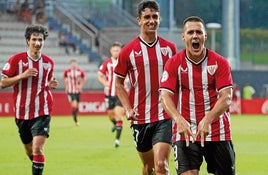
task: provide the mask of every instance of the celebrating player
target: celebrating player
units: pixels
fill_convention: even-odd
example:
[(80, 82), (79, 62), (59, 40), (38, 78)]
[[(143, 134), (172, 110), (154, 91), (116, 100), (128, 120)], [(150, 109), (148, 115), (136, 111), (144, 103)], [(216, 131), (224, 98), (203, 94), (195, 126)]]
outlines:
[(48, 36), (48, 32), (46, 28), (40, 25), (31, 25), (26, 28), (25, 33), (26, 42), (28, 46), (28, 51), (16, 54), (9, 58), (2, 71), (1, 87), (4, 88), (13, 86), (14, 93), (13, 91), (16, 123), (21, 140), (24, 145), (26, 153), (32, 162), (32, 175), (42, 175), (45, 161), (44, 150), (44, 145), (46, 140), (49, 135), (52, 104), (53, 98), (50, 89), (55, 89), (59, 83), (53, 77), (54, 63), (51, 58), (41, 53), (45, 40)]
[[(207, 168), (208, 172), (218, 175), (235, 175), (235, 155), (232, 142), (230, 126), (230, 115), (228, 109), (231, 104), (232, 98), (232, 83), (231, 69), (226, 58), (204, 47), (207, 36), (203, 20), (200, 17), (192, 16), (184, 19), (183, 27), (182, 40), (185, 42), (186, 48), (179, 52), (166, 63), (160, 85), (161, 95), (161, 101), (165, 111), (175, 120), (174, 132), (175, 136), (173, 140), (176, 167), (178, 175), (198, 175), (204, 157), (207, 163)], [(178, 98), (177, 102), (173, 100)], [(177, 108), (176, 104), (180, 105)]]
[[(152, 174), (165, 175), (169, 174), (169, 158), (171, 147), (171, 136), (172, 132), (171, 128), (172, 120), (164, 113), (159, 100), (159, 90), (158, 92), (160, 78), (162, 74), (165, 63), (170, 58), (176, 53), (176, 45), (170, 42), (157, 35), (157, 31), (160, 21), (160, 11), (158, 3), (153, 0), (146, 0), (138, 3), (138, 14), (137, 21), (140, 27), (140, 35), (126, 45), (121, 51), (119, 55), (119, 60), (115, 69), (116, 79), (116, 90), (119, 98), (126, 110), (127, 119), (131, 121), (131, 128), (133, 132), (134, 140), (136, 144), (136, 148), (143, 164), (142, 171), (143, 175)], [(124, 81), (127, 75), (130, 81), (130, 85), (129, 96), (124, 87)]]

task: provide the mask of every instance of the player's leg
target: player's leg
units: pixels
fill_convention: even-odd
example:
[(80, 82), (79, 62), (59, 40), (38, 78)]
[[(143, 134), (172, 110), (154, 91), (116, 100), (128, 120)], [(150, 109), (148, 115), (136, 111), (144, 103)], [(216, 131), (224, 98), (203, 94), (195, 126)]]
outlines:
[(43, 170), (45, 162), (44, 150), (44, 146), (46, 138), (48, 137), (44, 136), (41, 136), (42, 135), (38, 136), (34, 136), (33, 139), (33, 144), (32, 148), (33, 152), (33, 156), (32, 173), (34, 175), (42, 175)]
[(77, 115), (79, 108), (80, 97), (80, 93), (76, 93), (78, 94), (74, 94), (73, 101), (72, 102), (73, 116), (76, 126), (80, 125), (79, 124)]
[(154, 131), (153, 140), (152, 138), (154, 157), (155, 173), (158, 175), (168, 175), (169, 173), (169, 159), (171, 150), (172, 132), (172, 121), (170, 120), (163, 120), (153, 124)]
[(194, 143), (190, 142), (189, 146), (187, 147), (185, 141), (178, 141), (174, 143), (173, 143), (175, 167), (178, 175), (198, 175), (199, 173), (200, 167), (203, 161), (203, 156), (200, 143)]
[(154, 169), (154, 154), (152, 149), (146, 152), (139, 152), (139, 157), (140, 157), (143, 164), (142, 173), (144, 175), (153, 175), (155, 174)]
[(33, 136), (32, 147), (33, 157), (32, 170), (32, 174), (35, 175), (42, 175), (43, 170), (45, 162), (44, 149), (44, 145), (47, 138), (49, 136), (50, 122), (51, 117), (47, 115), (45, 116), (41, 116), (33, 120), (32, 123), (31, 131)]
[(118, 97), (115, 97), (115, 108), (114, 108), (116, 120), (116, 134), (115, 147), (118, 147), (119, 145), (119, 141), (121, 136), (123, 125), (123, 118), (125, 115), (125, 110), (122, 105)]
[(105, 103), (107, 110), (107, 112), (109, 119), (113, 124), (112, 128), (112, 132), (114, 132), (116, 129), (116, 122), (114, 110), (114, 105), (111, 99), (111, 96), (105, 96)]
[(207, 171), (216, 175), (223, 175), (227, 174), (230, 175), (234, 175), (236, 174), (235, 169), (235, 153), (233, 147), (232, 141), (220, 141), (218, 142), (209, 142), (205, 145), (204, 150), (204, 154), (207, 164)]
[(32, 142), (33, 138), (31, 132), (30, 126), (29, 125), (29, 121), (27, 120), (20, 120), (16, 119), (15, 121), (18, 129), (19, 135), (20, 133), (20, 138), (22, 142), (24, 145), (25, 150), (26, 154), (32, 162), (33, 155), (32, 152)]
[(142, 174), (145, 175), (153, 175), (154, 173), (154, 153), (152, 147), (152, 136), (153, 132), (151, 131), (150, 124), (144, 124), (140, 125), (136, 124), (132, 124), (131, 127), (133, 136), (136, 146), (136, 148), (139, 154), (139, 156), (143, 164), (142, 170)]

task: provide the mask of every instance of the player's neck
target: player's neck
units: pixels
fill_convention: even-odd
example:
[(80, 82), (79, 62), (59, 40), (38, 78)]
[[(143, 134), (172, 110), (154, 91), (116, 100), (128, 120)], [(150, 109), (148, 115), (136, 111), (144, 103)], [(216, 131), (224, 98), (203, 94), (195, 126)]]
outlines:
[(27, 52), (28, 56), (32, 58), (33, 59), (39, 59), (41, 56), (41, 52), (37, 52), (33, 51), (35, 52), (28, 50)]
[(139, 36), (141, 39), (147, 43), (151, 43), (155, 42), (155, 41), (157, 38), (157, 33), (155, 32), (153, 33), (147, 34), (141, 33)]

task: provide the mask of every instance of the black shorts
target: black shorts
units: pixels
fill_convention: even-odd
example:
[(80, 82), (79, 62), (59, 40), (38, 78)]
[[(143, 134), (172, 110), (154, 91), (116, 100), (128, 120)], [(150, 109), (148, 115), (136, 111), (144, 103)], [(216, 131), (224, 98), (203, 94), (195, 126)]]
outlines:
[(24, 120), (16, 119), (16, 124), (18, 128), (18, 131), (20, 135), (21, 141), (25, 144), (31, 143), (33, 139), (34, 136), (42, 135), (48, 137), (49, 137), (50, 126), (50, 122), (51, 118), (49, 115), (45, 115), (31, 120)]
[(140, 152), (146, 152), (152, 149), (153, 145), (160, 142), (171, 144), (172, 138), (172, 121), (173, 120), (169, 119), (168, 120), (164, 120), (157, 122), (145, 124), (132, 124), (131, 127), (134, 139), (136, 145), (136, 149)]
[(186, 147), (186, 141), (178, 141), (173, 144), (174, 152), (174, 158), (176, 170), (178, 175), (189, 170), (194, 170), (192, 169), (200, 170), (200, 167), (203, 161), (203, 156), (207, 164), (207, 169), (208, 173), (211, 173), (217, 175), (235, 175), (235, 153), (233, 147), (232, 141), (205, 142), (205, 146), (202, 148), (200, 142), (190, 143), (189, 147)]
[(70, 102), (75, 101), (80, 102), (80, 93), (68, 93), (68, 98)]
[(115, 108), (117, 106), (121, 106), (122, 108), (122, 105), (118, 97), (116, 96), (105, 96), (105, 102), (106, 108), (110, 110)]

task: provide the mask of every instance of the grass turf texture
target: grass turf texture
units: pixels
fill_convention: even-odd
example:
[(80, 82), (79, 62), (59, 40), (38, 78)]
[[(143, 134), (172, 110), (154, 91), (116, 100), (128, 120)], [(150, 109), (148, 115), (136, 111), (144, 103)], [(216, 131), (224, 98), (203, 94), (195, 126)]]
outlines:
[[(80, 126), (76, 127), (71, 117), (53, 117), (51, 123), (51, 128), (50, 137), (47, 141), (45, 147), (46, 162), (44, 171), (44, 175), (98, 175), (134, 175), (141, 174), (141, 162), (134, 147), (131, 132), (128, 121), (125, 121), (121, 140), (121, 144), (119, 148), (114, 148), (114, 141), (115, 133), (111, 133), (111, 124), (107, 117), (102, 117), (79, 117)], [(237, 175), (266, 175), (268, 171), (268, 162), (267, 158), (268, 154), (268, 120), (267, 116), (232, 115), (232, 128), (234, 145), (237, 157), (236, 161), (237, 171)], [(31, 163), (26, 156), (22, 145), (18, 136), (16, 127), (13, 118), (0, 118), (0, 174), (7, 175), (27, 175), (31, 174)], [(171, 175), (175, 175), (175, 172), (172, 152), (170, 163), (170, 171)], [(199, 175), (207, 175), (204, 163)]]

